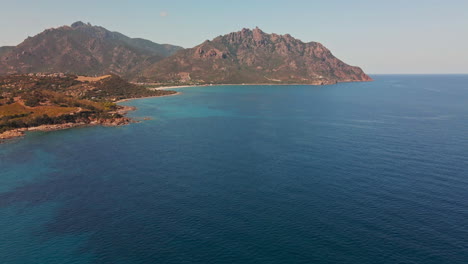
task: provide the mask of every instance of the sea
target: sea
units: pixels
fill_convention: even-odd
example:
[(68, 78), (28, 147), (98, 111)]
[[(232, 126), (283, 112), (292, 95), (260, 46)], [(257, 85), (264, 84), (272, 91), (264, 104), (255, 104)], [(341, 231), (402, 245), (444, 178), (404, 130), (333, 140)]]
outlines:
[(30, 132), (25, 138), (12, 140), (0, 145), (0, 264), (33, 264), (234, 263), (353, 263), (468, 264), (468, 75), (373, 75), (374, 82), (346, 83), (324, 86), (284, 85), (278, 86), (257, 85), (191, 87), (180, 89), (181, 95), (128, 101), (124, 103), (138, 108), (129, 115), (141, 122), (119, 127), (88, 127), (52, 132)]

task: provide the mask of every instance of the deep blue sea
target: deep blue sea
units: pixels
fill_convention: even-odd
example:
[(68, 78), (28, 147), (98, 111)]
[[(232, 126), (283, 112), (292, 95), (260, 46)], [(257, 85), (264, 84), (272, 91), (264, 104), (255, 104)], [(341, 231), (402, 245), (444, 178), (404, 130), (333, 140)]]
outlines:
[(146, 121), (121, 127), (89, 127), (62, 131), (30, 133), (23, 139), (0, 145), (0, 264), (177, 263), (416, 263), (426, 264), (437, 263), (468, 264), (468, 75), (375, 75), (372, 83), (345, 83), (328, 86), (216, 86), (178, 89), (182, 95), (125, 102), (139, 109), (130, 115), (137, 118), (152, 117)]

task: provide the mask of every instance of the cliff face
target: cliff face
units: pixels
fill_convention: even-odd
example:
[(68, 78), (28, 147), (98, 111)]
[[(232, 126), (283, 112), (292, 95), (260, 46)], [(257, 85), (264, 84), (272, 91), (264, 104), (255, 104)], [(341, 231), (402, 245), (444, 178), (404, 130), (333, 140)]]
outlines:
[(340, 82), (365, 81), (373, 80), (359, 68), (348, 65), (338, 59), (325, 47), (321, 44), (316, 42), (305, 43), (288, 35), (267, 34), (257, 28), (252, 30), (246, 29), (215, 38), (211, 41), (207, 41), (193, 48), (179, 51), (175, 54), (156, 63), (145, 70), (143, 75), (147, 81), (186, 83), (190, 82), (207, 83), (290, 83), (313, 84), (330, 84)]
[(49, 29), (33, 37), (27, 39), (16, 47), (5, 48), (0, 54), (0, 74), (9, 74), (43, 72), (59, 72), (88, 75), (99, 75), (113, 73), (127, 78), (131, 78), (147, 66), (172, 54), (182, 48), (177, 46), (157, 44), (147, 40), (139, 39), (133, 39), (119, 33), (109, 31), (104, 28), (80, 22), (76, 22), (70, 26), (64, 26), (53, 29)]

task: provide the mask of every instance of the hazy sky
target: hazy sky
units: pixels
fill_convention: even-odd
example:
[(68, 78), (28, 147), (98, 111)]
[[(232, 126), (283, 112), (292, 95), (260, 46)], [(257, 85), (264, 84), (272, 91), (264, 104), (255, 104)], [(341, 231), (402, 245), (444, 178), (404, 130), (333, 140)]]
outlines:
[(142, 37), (158, 43), (168, 43), (188, 47), (192, 47), (208, 39), (247, 27), (252, 28), (257, 26), (267, 33), (289, 34), (304, 41), (317, 41), (325, 45), (339, 58), (349, 64), (360, 66), (368, 73), (468, 73), (468, 0), (447, 0), (443, 1), (427, 0), (341, 0), (314, 1), (310, 0), (246, 0), (228, 1), (200, 0), (194, 1), (162, 0), (76, 0), (70, 1), (48, 0), (0, 0), (0, 46), (18, 44), (28, 36), (33, 36), (47, 28), (56, 27), (80, 20), (105, 27), (110, 30), (120, 32), (131, 37)]

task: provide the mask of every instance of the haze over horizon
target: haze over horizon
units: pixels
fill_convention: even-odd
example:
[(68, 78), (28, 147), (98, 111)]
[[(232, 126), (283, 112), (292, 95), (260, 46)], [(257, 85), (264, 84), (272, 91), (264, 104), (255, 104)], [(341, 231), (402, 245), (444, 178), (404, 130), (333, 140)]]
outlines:
[(245, 28), (253, 28), (257, 26), (267, 33), (289, 34), (305, 42), (315, 41), (324, 44), (339, 58), (351, 65), (362, 67), (365, 72), (372, 74), (411, 73), (419, 74), (444, 73), (468, 73), (468, 37), (466, 33), (468, 26), (468, 18), (465, 13), (468, 8), (468, 2), (459, 0), (441, 1), (395, 1), (391, 2), (363, 0), (351, 3), (340, 1), (289, 1), (287, 5), (279, 1), (238, 1), (234, 3), (221, 3), (211, 0), (200, 1), (196, 3), (189, 1), (178, 1), (174, 2), (141, 0), (137, 1), (101, 1), (97, 3), (89, 0), (66, 3), (56, 0), (47, 0), (39, 2), (28, 0), (1, 3), (3, 14), (0, 18), (0, 46), (17, 45), (29, 36), (33, 36), (48, 28), (52, 28), (70, 24), (76, 21), (89, 22), (129, 36), (148, 39), (157, 43), (165, 43), (182, 46), (186, 48), (192, 47), (212, 38)]

